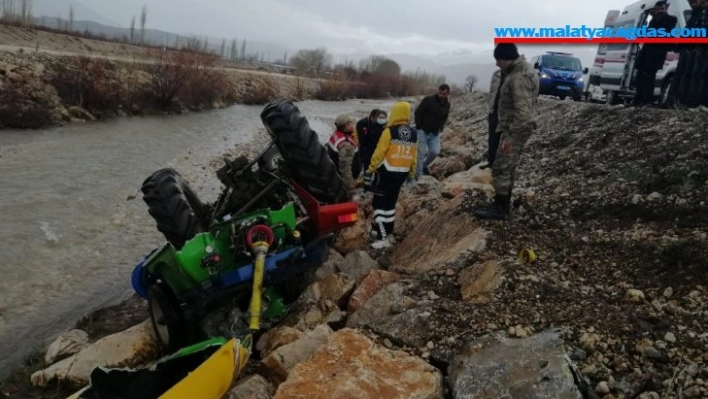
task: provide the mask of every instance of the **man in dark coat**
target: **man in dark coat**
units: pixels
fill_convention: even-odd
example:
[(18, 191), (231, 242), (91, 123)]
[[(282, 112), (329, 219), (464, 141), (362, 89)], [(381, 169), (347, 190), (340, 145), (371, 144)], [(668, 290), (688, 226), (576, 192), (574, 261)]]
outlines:
[[(680, 54), (678, 63), (672, 84), (669, 91), (669, 101), (671, 107), (678, 108), (683, 108), (687, 103), (688, 96), (695, 60), (695, 44), (680, 44), (675, 46), (674, 51)], [(704, 0), (688, 0), (692, 10), (689, 20), (687, 21), (686, 28), (700, 28), (700, 22), (703, 9), (702, 4)]]
[(423, 174), (429, 174), (428, 167), (436, 158), (440, 151), (441, 147), (440, 139), (439, 135), (443, 130), (448, 119), (451, 104), (448, 97), (450, 93), (450, 87), (446, 84), (441, 84), (438, 89), (438, 93), (424, 97), (414, 112), (415, 121), (419, 144), (418, 153), (417, 168), (415, 177), (416, 181)]
[[(636, 81), (636, 91), (633, 103), (634, 106), (647, 106), (652, 104), (654, 99), (654, 90), (657, 71), (663, 68), (667, 53), (671, 49), (671, 44), (647, 44), (643, 45), (638, 55), (634, 65), (637, 70)], [(650, 29), (663, 29), (668, 33), (675, 28), (677, 22), (677, 18), (667, 14), (667, 2), (662, 0), (656, 3), (652, 12), (653, 17), (648, 27)]]

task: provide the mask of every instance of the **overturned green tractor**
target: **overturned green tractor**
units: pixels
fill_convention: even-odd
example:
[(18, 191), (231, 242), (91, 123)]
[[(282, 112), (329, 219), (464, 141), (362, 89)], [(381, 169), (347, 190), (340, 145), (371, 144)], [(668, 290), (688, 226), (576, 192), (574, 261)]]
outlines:
[(260, 116), (273, 141), (253, 161), (243, 157), (233, 160), (225, 159), (225, 165), (216, 172), (224, 188), (214, 204), (203, 204), (181, 176), (173, 169), (160, 169), (144, 181), (142, 189), (149, 212), (168, 242), (152, 251), (134, 269), (132, 279), (134, 291), (147, 300), (155, 333), (165, 349), (173, 351), (200, 340), (199, 321), (212, 305), (221, 303), (223, 299), (235, 299), (243, 316), (243, 322), (251, 332), (260, 330), (264, 321), (276, 321), (286, 313), (288, 303), (298, 295), (303, 275), (326, 260), (329, 247), (337, 231), (355, 224), (357, 217), (357, 203), (349, 201), (341, 179), (325, 148), (292, 101), (282, 100), (267, 105)]

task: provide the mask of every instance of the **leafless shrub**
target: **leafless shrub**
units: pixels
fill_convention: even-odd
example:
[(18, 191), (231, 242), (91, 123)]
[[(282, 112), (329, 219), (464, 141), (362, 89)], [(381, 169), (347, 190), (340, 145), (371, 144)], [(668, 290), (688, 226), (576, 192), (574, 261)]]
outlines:
[(52, 106), (49, 100), (36, 91), (36, 88), (23, 82), (12, 82), (7, 81), (0, 90), (0, 126), (10, 128), (40, 128), (48, 126), (54, 123), (53, 112)]

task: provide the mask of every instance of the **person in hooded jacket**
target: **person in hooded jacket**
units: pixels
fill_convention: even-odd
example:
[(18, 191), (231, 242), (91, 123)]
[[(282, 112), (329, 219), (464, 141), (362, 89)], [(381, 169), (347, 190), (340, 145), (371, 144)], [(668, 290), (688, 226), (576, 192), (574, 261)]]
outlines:
[[(382, 133), (386, 126), (387, 120), (387, 114), (385, 110), (376, 109), (372, 111), (369, 117), (361, 120), (357, 123), (356, 135), (358, 139), (361, 164), (364, 170), (369, 166), (372, 157)], [(367, 123), (362, 123), (365, 119)]]
[(390, 113), (388, 125), (382, 133), (364, 176), (365, 187), (372, 187), (374, 194), (372, 204), (374, 215), (372, 230), (377, 240), (371, 244), (372, 248), (379, 249), (390, 247), (394, 227), (396, 203), (402, 186), (407, 180), (415, 177), (416, 170), (418, 139), (416, 130), (409, 125), (410, 121), (411, 109), (410, 103), (402, 100), (394, 104)]
[(354, 197), (356, 193), (356, 180), (361, 171), (359, 160), (358, 147), (358, 141), (355, 132), (354, 120), (348, 115), (344, 114), (337, 117), (335, 121), (336, 130), (330, 137), (326, 145), (330, 159), (337, 167), (339, 173), (343, 180), (350, 199)]

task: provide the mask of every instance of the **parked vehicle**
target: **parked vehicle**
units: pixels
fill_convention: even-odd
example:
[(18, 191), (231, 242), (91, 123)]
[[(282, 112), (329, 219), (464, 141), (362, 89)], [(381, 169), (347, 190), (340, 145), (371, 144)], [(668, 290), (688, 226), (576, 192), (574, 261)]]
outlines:
[(583, 75), (588, 73), (588, 68), (582, 68), (581, 60), (569, 53), (557, 52), (548, 52), (542, 55), (533, 57), (532, 61), (534, 68), (538, 70), (539, 76), (539, 94), (558, 96), (562, 101), (569, 95), (576, 101), (581, 100), (584, 89), (584, 79)]
[[(640, 43), (614, 43), (607, 45), (605, 53), (604, 62), (601, 72), (600, 86), (606, 93), (606, 103), (613, 105), (631, 100), (634, 96), (636, 91), (635, 86), (636, 71), (633, 66), (640, 49)], [(617, 28), (621, 27), (629, 29), (634, 27), (638, 28), (649, 23), (655, 0), (642, 0), (624, 7), (613, 26)], [(654, 96), (658, 98), (661, 106), (665, 104), (677, 65), (679, 55), (674, 52), (668, 52), (663, 68), (657, 72), (654, 91)], [(692, 11), (687, 0), (677, 2), (670, 2), (667, 13), (678, 18), (676, 28), (684, 28)]]
[[(600, 85), (601, 74), (605, 59), (605, 55), (607, 50), (607, 44), (602, 43), (598, 47), (597, 52), (585, 80), (586, 84), (584, 93), (586, 101), (597, 102), (605, 102), (606, 94)], [(620, 14), (620, 10), (609, 10), (604, 22), (604, 28), (612, 27), (617, 18)]]
[(157, 248), (135, 267), (132, 277), (133, 289), (146, 300), (156, 335), (166, 349), (173, 351), (201, 340), (198, 322), (211, 306), (226, 298), (236, 301), (240, 312), (238, 317), (240, 329), (245, 334), (261, 330), (261, 320), (275, 321), (285, 315), (287, 302), (296, 298), (301, 288), (300, 277), (325, 261), (334, 233), (356, 223), (358, 204), (349, 200), (341, 178), (318, 137), (293, 102), (283, 100), (267, 105), (260, 116), (273, 141), (254, 161), (242, 156), (234, 160), (225, 159), (225, 165), (217, 171), (217, 176), (225, 188), (214, 204), (203, 204), (178, 172), (170, 168), (158, 170), (144, 181), (142, 189), (149, 213), (168, 242)]

